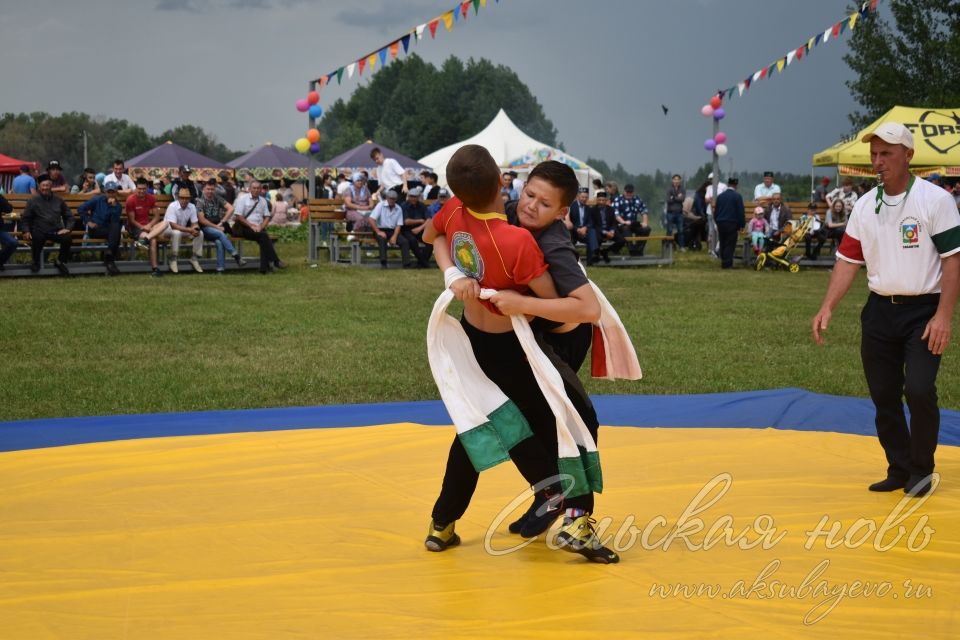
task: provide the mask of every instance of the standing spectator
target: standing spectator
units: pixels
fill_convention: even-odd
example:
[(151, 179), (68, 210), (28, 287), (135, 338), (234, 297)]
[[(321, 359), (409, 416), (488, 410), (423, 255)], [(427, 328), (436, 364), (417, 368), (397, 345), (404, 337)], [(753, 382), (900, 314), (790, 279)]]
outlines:
[(513, 187), (513, 177), (509, 171), (506, 171), (501, 174), (501, 187), (500, 192), (506, 197), (505, 201), (517, 200), (519, 197), (519, 192), (515, 191)]
[(439, 189), (437, 185), (438, 176), (435, 172), (425, 171), (421, 173), (424, 184), (421, 200), (436, 200)]
[(705, 195), (707, 222), (707, 234), (708, 252), (710, 256), (718, 257), (718, 241), (716, 225), (714, 214), (714, 204), (716, 197), (727, 189), (727, 184), (720, 180), (718, 180), (715, 196), (712, 182), (715, 175), (711, 172), (707, 178), (709, 183), (706, 190)]
[(204, 238), (214, 242), (216, 250), (216, 273), (220, 274), (225, 271), (225, 255), (230, 254), (238, 266), (243, 267), (246, 262), (239, 254), (226, 232), (227, 226), (234, 211), (233, 206), (222, 197), (216, 194), (217, 181), (211, 177), (204, 186), (196, 204), (198, 219)]
[(733, 265), (733, 255), (737, 241), (738, 233), (745, 227), (745, 218), (744, 203), (741, 195), (737, 192), (738, 178), (730, 177), (727, 184), (728, 188), (718, 196), (715, 218), (717, 228), (719, 247), (719, 254), (722, 269), (730, 269)]
[(666, 234), (669, 235), (676, 233), (676, 245), (680, 247), (681, 251), (685, 251), (686, 247), (684, 240), (684, 227), (683, 204), (686, 197), (686, 191), (682, 184), (682, 177), (678, 174), (674, 174), (671, 179), (671, 185), (666, 194), (666, 209), (667, 217)]
[(780, 186), (774, 183), (774, 175), (772, 171), (765, 171), (763, 174), (762, 182), (755, 187), (754, 192), (754, 199), (755, 203), (762, 206), (766, 206), (771, 202), (772, 198), (775, 194), (780, 194), (781, 190)]
[(71, 188), (71, 193), (90, 194), (97, 194), (101, 193), (100, 187), (96, 180), (96, 176), (94, 170), (91, 168), (85, 168), (77, 184)]
[(195, 203), (199, 195), (199, 192), (195, 183), (190, 177), (192, 170), (190, 166), (186, 165), (181, 165), (178, 169), (178, 176), (171, 184), (172, 192), (178, 194), (178, 200), (181, 189), (187, 189), (190, 195), (190, 202)]
[(524, 181), (518, 177), (518, 173), (514, 170), (510, 170), (509, 173), (512, 179), (512, 187), (513, 191), (519, 195), (522, 191), (524, 186)]
[(281, 261), (269, 236), (265, 230), (271, 215), (266, 200), (261, 194), (261, 184), (257, 181), (252, 181), (249, 186), (248, 192), (238, 197), (234, 208), (233, 223), (232, 227), (235, 235), (257, 242), (260, 250), (260, 274), (268, 274), (272, 267), (283, 269), (287, 265)]
[(566, 219), (572, 242), (575, 246), (578, 242), (583, 243), (587, 242), (587, 204), (589, 192), (589, 187), (579, 187), (577, 197), (571, 205)]
[(50, 179), (52, 192), (68, 192), (68, 185), (59, 161), (53, 160), (48, 163), (47, 172), (39, 177), (37, 183), (41, 182), (44, 175)]
[(117, 195), (117, 186), (115, 182), (110, 182), (105, 185), (105, 193), (94, 197), (79, 206), (78, 211), (85, 226), (87, 236), (91, 238), (106, 239), (108, 248), (103, 257), (106, 270), (109, 276), (117, 275), (119, 271), (115, 263), (116, 257), (119, 253), (119, 247), (121, 235), (121, 216), (123, 208)]
[(236, 185), (230, 172), (226, 171), (223, 171), (219, 173), (220, 182), (218, 190), (222, 189), (223, 193), (219, 194), (226, 202), (232, 206), (235, 201), (237, 194)]
[(814, 192), (814, 202), (826, 202), (826, 194), (828, 193), (829, 185), (832, 180), (828, 177), (823, 177), (820, 184), (816, 188)]
[(422, 244), (422, 236), (426, 225), (432, 216), (427, 207), (421, 202), (421, 187), (415, 187), (407, 194), (407, 200), (401, 207), (403, 214), (403, 225), (401, 229), (401, 240), (405, 239), (416, 258), (418, 268), (425, 268), (429, 267), (429, 259), (432, 252), (432, 244)]
[(367, 187), (365, 178), (360, 172), (353, 176), (352, 185), (343, 193), (345, 216), (349, 231), (365, 231), (369, 226), (367, 217), (372, 209), (372, 195)]
[[(901, 489), (911, 497), (922, 496), (931, 490), (941, 418), (936, 383), (942, 355), (951, 341), (951, 324), (960, 286), (960, 217), (948, 193), (910, 175), (909, 164), (914, 154), (914, 135), (901, 123), (884, 122), (861, 140), (869, 143), (872, 167), (883, 183), (855, 203), (820, 310), (812, 320), (812, 337), (818, 345), (823, 343), (822, 331), (827, 330), (833, 311), (853, 285), (861, 265), (866, 265), (870, 294), (861, 313), (861, 359), (870, 395), (876, 410), (875, 426), (887, 463), (886, 478), (869, 486), (870, 491), (889, 492)], [(904, 396), (910, 412), (909, 427), (904, 409)]]
[[(449, 199), (450, 195), (449, 190), (442, 188), (437, 191), (437, 201), (430, 205), (428, 209), (431, 218), (444, 206)], [(432, 244), (431, 246), (431, 253), (432, 251)]]
[[(635, 195), (634, 185), (628, 183), (624, 188), (624, 195), (618, 195), (609, 201), (618, 225), (621, 239), (627, 236), (638, 236), (645, 237), (651, 235), (651, 230), (648, 220), (648, 208), (640, 197)], [(631, 241), (628, 248), (629, 254), (633, 256), (643, 256), (645, 248), (646, 241), (637, 242)], [(610, 183), (615, 190), (619, 187), (615, 183)], [(615, 253), (619, 251), (619, 248), (615, 250), (611, 248)]]
[(758, 254), (763, 250), (768, 231), (769, 224), (764, 216), (765, 210), (761, 205), (754, 208), (754, 215), (749, 224), (749, 230), (751, 234), (751, 243), (754, 254)]
[(405, 197), (408, 188), (406, 176), (404, 171), (398, 162), (392, 158), (387, 158), (379, 148), (376, 147), (371, 150), (370, 156), (379, 167), (377, 175), (378, 179), (378, 193), (385, 194), (386, 191), (393, 190), (399, 198)]
[(31, 171), (29, 165), (24, 164), (19, 167), (20, 174), (12, 180), (12, 193), (17, 194), (37, 194), (37, 180), (31, 175)]
[(858, 198), (858, 194), (854, 187), (854, 182), (852, 178), (848, 176), (843, 179), (842, 186), (833, 190), (825, 196), (828, 208), (832, 207), (834, 201), (840, 199), (843, 203), (847, 214), (850, 214)]
[[(6, 230), (5, 224), (0, 218), (0, 271), (4, 271), (4, 266), (17, 249), (18, 243), (17, 239)], [(1, 193), (0, 195), (0, 216), (11, 213), (13, 210), (12, 206)]]
[(330, 173), (324, 173), (322, 177), (321, 186), (320, 184), (318, 197), (322, 199), (334, 199), (336, 196), (336, 188), (333, 182), (333, 179)]
[(165, 229), (163, 233), (170, 238), (171, 246), (171, 254), (168, 260), (168, 265), (171, 272), (178, 273), (178, 257), (181, 240), (183, 236), (188, 236), (192, 242), (192, 251), (189, 262), (196, 273), (203, 273), (198, 259), (202, 257), (203, 235), (200, 229), (196, 206), (191, 202), (189, 190), (181, 187), (177, 193), (177, 199), (168, 206), (164, 215)]
[(782, 239), (784, 233), (787, 232), (787, 225), (792, 223), (792, 212), (789, 206), (781, 202), (781, 193), (776, 193), (771, 198), (770, 202), (765, 211), (765, 216), (769, 224), (768, 237), (778, 242)]
[(49, 175), (42, 175), (38, 181), (38, 194), (27, 202), (21, 221), (22, 235), (23, 240), (30, 243), (32, 256), (30, 271), (36, 274), (40, 269), (40, 260), (45, 242), (51, 241), (59, 245), (58, 259), (53, 263), (63, 276), (71, 275), (66, 265), (71, 260), (72, 230), (75, 220), (73, 215), (66, 203), (58, 196), (52, 193), (52, 180)]
[(385, 200), (378, 203), (369, 217), (368, 221), (378, 241), (380, 262), (382, 270), (387, 268), (387, 245), (398, 245), (401, 249), (402, 262), (405, 267), (411, 264), (410, 255), (410, 245), (406, 238), (402, 238), (400, 234), (403, 223), (403, 210), (397, 205), (398, 195), (395, 191), (389, 190), (385, 194)]
[(125, 172), (125, 165), (123, 161), (119, 159), (115, 159), (112, 164), (112, 172), (106, 175), (103, 182), (105, 188), (112, 183), (116, 186), (118, 194), (125, 196), (132, 194), (135, 191), (136, 187), (132, 179)]
[(272, 214), (267, 226), (286, 226), (289, 222), (288, 217), (289, 203), (285, 198), (281, 190), (278, 190), (275, 194), (272, 210)]

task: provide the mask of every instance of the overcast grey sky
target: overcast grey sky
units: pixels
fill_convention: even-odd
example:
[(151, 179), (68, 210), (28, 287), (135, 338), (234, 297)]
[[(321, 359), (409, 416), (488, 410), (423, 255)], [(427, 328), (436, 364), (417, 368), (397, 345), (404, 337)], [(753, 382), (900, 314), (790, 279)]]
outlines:
[[(305, 133), (306, 119), (293, 106), (307, 92), (307, 82), (385, 44), (455, 5), (451, 0), (364, 0), (355, 2), (303, 0), (0, 0), (0, 38), (5, 50), (0, 111), (79, 111), (129, 119), (144, 126), (153, 135), (184, 122), (202, 126), (231, 148), (246, 150), (268, 141), (288, 145)], [(447, 32), (441, 27), (434, 41), (428, 37), (411, 49), (436, 65), (449, 56), (485, 58), (512, 68), (538, 98), (570, 154), (580, 158), (597, 157), (635, 172), (669, 171), (690, 172), (709, 158), (701, 146), (710, 133), (709, 121), (698, 114), (701, 106), (715, 90), (731, 86), (834, 23), (849, 10), (847, 0), (593, 0), (488, 0), (488, 6)], [(728, 157), (736, 170), (809, 171), (811, 155), (849, 133), (848, 113), (856, 107), (844, 83), (852, 74), (842, 61), (850, 35), (844, 34), (727, 104)], [(357, 76), (322, 92), (321, 106), (349, 96), (358, 83)], [(665, 117), (659, 105), (670, 107)]]

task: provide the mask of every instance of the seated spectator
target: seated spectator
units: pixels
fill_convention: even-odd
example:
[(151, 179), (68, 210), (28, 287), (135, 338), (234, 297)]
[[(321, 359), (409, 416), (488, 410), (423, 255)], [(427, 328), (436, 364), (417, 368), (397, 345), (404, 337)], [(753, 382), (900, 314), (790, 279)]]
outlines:
[(186, 236), (192, 240), (192, 251), (189, 262), (196, 273), (203, 272), (198, 260), (202, 257), (203, 235), (200, 229), (196, 206), (190, 201), (190, 191), (182, 187), (177, 194), (177, 199), (170, 203), (165, 212), (164, 221), (166, 225), (163, 233), (170, 238), (171, 250), (168, 260), (169, 270), (174, 273), (179, 273), (178, 258), (181, 239)]
[(121, 235), (121, 216), (123, 209), (117, 194), (117, 186), (115, 182), (110, 182), (105, 185), (105, 193), (94, 197), (79, 206), (78, 212), (85, 227), (87, 237), (101, 239), (106, 239), (108, 248), (103, 257), (107, 273), (111, 276), (119, 274), (115, 261), (118, 254)]
[(127, 231), (136, 246), (142, 249), (149, 249), (150, 262), (152, 275), (157, 278), (161, 275), (158, 266), (158, 238), (165, 231), (167, 224), (161, 220), (160, 210), (156, 206), (156, 196), (147, 192), (148, 180), (141, 176), (136, 182), (136, 192), (127, 198), (125, 205), (127, 217)]
[(339, 173), (336, 178), (336, 182), (335, 191), (337, 197), (342, 199), (346, 191), (351, 187), (352, 183), (345, 174)]
[(587, 242), (587, 205), (589, 193), (589, 188), (585, 187), (580, 187), (576, 198), (569, 208), (568, 214), (564, 218), (564, 224), (570, 232), (571, 241), (574, 245)]
[(96, 174), (92, 168), (85, 168), (79, 179), (78, 183), (71, 188), (71, 193), (90, 194), (100, 194), (101, 190), (99, 185), (96, 180)]
[(757, 206), (754, 210), (754, 215), (748, 226), (751, 236), (751, 243), (754, 254), (758, 254), (764, 249), (766, 236), (767, 238), (769, 224), (764, 216), (766, 210), (761, 206)]
[(324, 173), (322, 177), (321, 184), (318, 191), (317, 197), (323, 199), (333, 199), (337, 196), (336, 189), (331, 173)]
[(38, 193), (27, 202), (20, 223), (23, 240), (30, 244), (32, 257), (30, 272), (37, 273), (40, 269), (40, 261), (43, 248), (48, 240), (59, 245), (58, 259), (54, 263), (61, 275), (66, 276), (70, 275), (66, 264), (70, 262), (72, 241), (71, 233), (75, 220), (71, 211), (64, 201), (52, 192), (52, 180), (49, 175), (42, 175), (38, 181)]
[(384, 194), (386, 199), (378, 203), (368, 218), (369, 224), (378, 241), (381, 268), (387, 269), (387, 251), (388, 245), (400, 246), (401, 250), (402, 264), (406, 266), (411, 264), (410, 253), (410, 243), (400, 235), (403, 224), (403, 211), (397, 203), (398, 195), (395, 191), (389, 190)]
[[(6, 225), (0, 218), (0, 271), (4, 271), (4, 266), (16, 251), (18, 245), (18, 241), (14, 236), (7, 232)], [(13, 207), (1, 193), (0, 195), (0, 216), (9, 214), (13, 211)]]
[(366, 179), (362, 173), (357, 173), (353, 178), (352, 185), (343, 193), (345, 215), (348, 231), (365, 231), (369, 229), (368, 218), (373, 208), (372, 195), (366, 184)]
[[(432, 252), (432, 245), (422, 243), (422, 237), (426, 225), (432, 216), (427, 208), (421, 201), (421, 187), (414, 187), (407, 195), (407, 200), (401, 207), (403, 214), (403, 223), (400, 233), (400, 242), (405, 239), (416, 258), (418, 268), (429, 268), (429, 259)], [(410, 268), (411, 264), (404, 264), (404, 268)]]
[(178, 169), (178, 177), (172, 183), (172, 193), (178, 194), (178, 200), (181, 189), (187, 189), (190, 195), (190, 202), (195, 203), (199, 195), (198, 187), (190, 177), (192, 170), (190, 166), (186, 165), (181, 165)]
[(755, 203), (762, 206), (766, 206), (770, 204), (774, 195), (782, 193), (780, 186), (774, 183), (774, 175), (772, 171), (764, 171), (762, 182), (755, 187), (754, 192), (754, 199)]
[(824, 243), (829, 239), (834, 241), (838, 247), (844, 234), (849, 214), (846, 209), (842, 199), (837, 198), (827, 210), (825, 224), (821, 229), (817, 239), (817, 245), (814, 251), (810, 252), (808, 242), (808, 254), (810, 259), (816, 260)]
[[(588, 209), (588, 265), (596, 264), (602, 258), (606, 264), (610, 262), (609, 255), (610, 251), (617, 253), (621, 250), (625, 243), (617, 217), (612, 207), (609, 206), (606, 192), (601, 191), (596, 194), (596, 204)], [(606, 248), (601, 248), (603, 242), (611, 242), (610, 246)]]
[(603, 183), (598, 177), (592, 180), (591, 184), (595, 194), (599, 192), (604, 191), (604, 187)]
[(309, 218), (309, 205), (307, 199), (302, 199), (298, 210), (299, 218), (299, 222), (302, 224), (308, 222)]
[(787, 225), (791, 223), (792, 217), (792, 213), (788, 205), (782, 203), (781, 195), (778, 191), (771, 196), (769, 205), (765, 208), (765, 216), (769, 224), (768, 237), (777, 242), (781, 241), (783, 233), (789, 229)]
[(708, 180), (703, 182), (700, 186), (694, 193), (690, 209), (689, 215), (685, 212), (685, 217), (689, 223), (685, 236), (688, 240), (690, 248), (698, 251), (702, 249), (702, 243), (708, 239), (708, 228), (707, 205), (706, 195), (708, 187), (712, 188), (712, 183)]
[(217, 181), (212, 177), (205, 184), (196, 204), (198, 219), (204, 238), (214, 242), (216, 251), (216, 273), (221, 274), (225, 271), (225, 255), (230, 254), (238, 266), (242, 267), (246, 262), (239, 254), (227, 233), (227, 225), (235, 210), (225, 199), (216, 193)]
[(832, 208), (834, 200), (842, 200), (845, 210), (848, 215), (852, 210), (858, 198), (857, 192), (854, 188), (854, 182), (852, 178), (848, 176), (842, 180), (841, 186), (828, 193), (825, 197), (828, 208)]
[(421, 199), (422, 201), (429, 200), (435, 200), (440, 189), (437, 185), (438, 177), (436, 173), (428, 171), (423, 171), (421, 174), (424, 184)]
[(814, 202), (826, 202), (826, 194), (828, 193), (829, 185), (831, 181), (830, 177), (823, 177), (820, 184), (816, 188), (814, 192)]
[(281, 190), (277, 190), (275, 194), (272, 209), (272, 215), (267, 226), (287, 226), (290, 221), (287, 214), (289, 207), (289, 203), (285, 198)]
[(103, 180), (104, 190), (112, 183), (116, 187), (118, 194), (125, 196), (132, 194), (136, 188), (135, 184), (129, 175), (125, 174), (125, 166), (123, 160), (117, 159), (112, 162), (112, 172), (106, 175)]
[[(431, 218), (444, 206), (449, 199), (450, 193), (446, 188), (442, 188), (437, 191), (437, 201), (430, 205), (428, 209)], [(432, 250), (432, 244), (431, 246), (431, 252)]]
[(267, 224), (271, 215), (266, 200), (261, 193), (261, 184), (257, 181), (252, 181), (248, 188), (248, 192), (237, 197), (232, 223), (233, 234), (257, 242), (260, 250), (260, 261), (259, 270), (262, 275), (270, 272), (272, 268), (285, 268), (286, 264), (278, 256), (272, 241), (266, 231)]
[(24, 164), (19, 167), (20, 174), (13, 179), (11, 187), (13, 194), (37, 194), (37, 181), (31, 174), (30, 165)]
[[(634, 185), (628, 183), (624, 188), (624, 194), (616, 196), (610, 202), (616, 221), (619, 226), (620, 238), (628, 236), (639, 237), (645, 237), (651, 235), (651, 230), (648, 220), (648, 208), (640, 197), (635, 195)], [(643, 256), (645, 248), (646, 241), (637, 242), (631, 241), (628, 248), (629, 254), (633, 256)], [(619, 186), (614, 182), (608, 183), (615, 191)], [(615, 249), (611, 248), (614, 253), (619, 253), (619, 247)], [(682, 244), (682, 226), (679, 239)]]
[[(817, 206), (816, 202), (810, 202), (805, 213), (801, 215), (798, 221), (798, 225), (806, 224), (809, 219), (811, 222), (809, 231), (804, 235), (805, 249), (805, 257), (815, 261), (822, 245), (825, 232), (824, 228), (817, 210)], [(815, 239), (817, 243), (816, 251), (811, 251), (811, 244)]]
[[(68, 186), (66, 178), (63, 173), (62, 168), (59, 162), (55, 160), (51, 160), (48, 164), (46, 175), (51, 180), (51, 192), (68, 192)], [(43, 175), (36, 181), (39, 183), (43, 177)]]

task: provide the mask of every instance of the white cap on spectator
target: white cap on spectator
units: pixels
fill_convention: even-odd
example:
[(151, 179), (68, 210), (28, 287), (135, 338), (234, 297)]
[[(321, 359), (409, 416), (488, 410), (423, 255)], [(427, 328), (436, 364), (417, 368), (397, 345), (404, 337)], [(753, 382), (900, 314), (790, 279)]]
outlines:
[(875, 136), (890, 144), (899, 144), (904, 146), (909, 149), (914, 149), (914, 141), (912, 133), (903, 124), (896, 122), (884, 122), (878, 126), (875, 130), (867, 134), (862, 138), (862, 142), (869, 143)]
[(392, 199), (397, 200), (398, 196), (397, 192), (393, 190), (389, 190), (384, 193), (386, 199)]
[(408, 196), (416, 197), (420, 197), (422, 194), (422, 188), (418, 187), (415, 187), (408, 192)]

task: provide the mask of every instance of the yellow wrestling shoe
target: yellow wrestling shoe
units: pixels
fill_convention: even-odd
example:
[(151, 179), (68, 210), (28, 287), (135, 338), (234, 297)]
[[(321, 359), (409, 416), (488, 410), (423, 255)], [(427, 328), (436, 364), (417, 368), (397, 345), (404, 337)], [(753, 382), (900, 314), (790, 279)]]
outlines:
[(557, 543), (564, 550), (580, 554), (592, 562), (611, 564), (619, 562), (619, 555), (614, 551), (603, 546), (593, 527), (595, 521), (586, 514), (575, 518), (564, 517), (563, 524), (557, 536)]
[(445, 525), (431, 521), (427, 537), (425, 541), (425, 545), (428, 550), (436, 552), (443, 551), (449, 547), (455, 546), (460, 543), (460, 538), (455, 532), (454, 522)]

